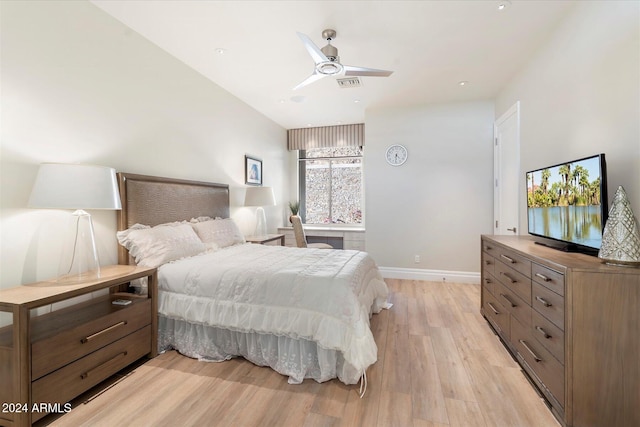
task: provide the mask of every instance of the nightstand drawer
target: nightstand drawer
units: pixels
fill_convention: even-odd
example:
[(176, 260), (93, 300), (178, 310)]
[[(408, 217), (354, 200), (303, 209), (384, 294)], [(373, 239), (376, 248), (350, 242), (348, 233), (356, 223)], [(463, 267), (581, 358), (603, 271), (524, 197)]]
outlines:
[[(92, 353), (83, 358), (56, 371), (34, 382), (32, 386), (32, 402), (37, 403), (66, 403), (78, 395), (101, 382), (141, 357), (150, 352), (151, 340), (151, 327), (147, 326), (142, 329)], [(47, 413), (33, 413), (32, 422), (42, 417)]]
[[(67, 325), (61, 325), (61, 329), (66, 326), (68, 329), (58, 333), (34, 339), (32, 346), (32, 380), (35, 380), (88, 354), (151, 323), (151, 299), (133, 299), (131, 304), (126, 306), (116, 306), (112, 304), (108, 296), (90, 301), (80, 307), (74, 305), (72, 317), (58, 316), (59, 318), (71, 320), (76, 326), (71, 328)], [(45, 317), (41, 322), (47, 322)]]

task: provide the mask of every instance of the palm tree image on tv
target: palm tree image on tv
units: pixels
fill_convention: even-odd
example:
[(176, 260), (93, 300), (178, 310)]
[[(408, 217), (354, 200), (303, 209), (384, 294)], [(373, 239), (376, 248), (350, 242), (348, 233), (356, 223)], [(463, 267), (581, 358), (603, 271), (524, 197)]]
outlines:
[(598, 157), (594, 157), (578, 161), (564, 164), (527, 173), (527, 200), (529, 227), (531, 233), (560, 240), (567, 241), (586, 246), (599, 248), (602, 236), (600, 164)]

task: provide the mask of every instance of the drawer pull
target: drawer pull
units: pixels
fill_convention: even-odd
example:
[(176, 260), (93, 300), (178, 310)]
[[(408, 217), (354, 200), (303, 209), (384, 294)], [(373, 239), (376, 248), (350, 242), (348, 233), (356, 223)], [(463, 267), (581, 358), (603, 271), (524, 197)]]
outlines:
[(491, 265), (491, 261), (487, 260), (485, 260), (485, 265)]
[(486, 247), (485, 245), (485, 250), (486, 250), (488, 251), (493, 249), (492, 247), (487, 245)]
[(508, 302), (511, 306), (513, 308), (517, 307), (517, 305), (513, 302), (511, 300), (507, 295), (501, 293), (500, 296)]
[(517, 282), (517, 280), (513, 278), (507, 273), (501, 272), (501, 274), (507, 278), (512, 284)]
[(541, 334), (547, 339), (549, 339), (553, 337), (547, 333), (543, 328), (539, 326), (535, 326), (536, 331), (537, 331)]
[(538, 273), (536, 273), (535, 276), (541, 279), (545, 282), (547, 282), (551, 281), (551, 279), (542, 274)]
[(503, 254), (501, 254), (501, 257), (506, 260), (510, 263), (514, 264), (515, 263), (517, 262), (514, 259), (507, 256)]
[(539, 296), (536, 296), (536, 300), (540, 302), (544, 307), (550, 307), (553, 305), (547, 301), (543, 298)]
[(536, 363), (537, 362), (541, 362), (543, 360), (537, 356), (526, 343), (524, 340), (519, 340), (519, 341), (524, 347), (533, 357)]
[(485, 283), (489, 284), (492, 283), (491, 279), (487, 278), (485, 278)]
[(115, 324), (100, 331), (81, 339), (81, 343), (86, 343), (102, 334), (106, 333), (117, 328), (121, 326), (127, 325), (127, 321), (122, 321), (120, 322)]
[(501, 314), (500, 313), (500, 312), (496, 310), (494, 306), (493, 306), (490, 302), (486, 304), (492, 309), (492, 311), (497, 315)]
[(110, 359), (91, 369), (81, 374), (81, 379), (85, 379), (89, 377), (92, 372), (105, 365), (119, 358), (127, 355), (127, 351), (125, 351), (118, 354)]

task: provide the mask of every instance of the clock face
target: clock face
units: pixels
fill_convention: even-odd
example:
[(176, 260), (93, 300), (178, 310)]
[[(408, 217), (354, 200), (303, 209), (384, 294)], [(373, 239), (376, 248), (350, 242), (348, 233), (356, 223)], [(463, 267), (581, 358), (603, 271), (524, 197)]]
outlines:
[(407, 150), (404, 146), (396, 144), (389, 146), (386, 152), (386, 159), (388, 163), (394, 166), (399, 166), (405, 163), (408, 157)]

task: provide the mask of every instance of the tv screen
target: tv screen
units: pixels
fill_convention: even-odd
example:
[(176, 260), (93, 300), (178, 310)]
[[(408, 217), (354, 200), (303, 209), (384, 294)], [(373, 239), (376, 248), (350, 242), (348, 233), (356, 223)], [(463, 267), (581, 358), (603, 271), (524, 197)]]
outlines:
[(527, 200), (528, 232), (533, 235), (555, 240), (562, 243), (549, 246), (568, 251), (581, 251), (596, 254), (601, 245), (602, 233), (608, 212), (607, 203), (606, 167), (604, 154), (600, 154), (527, 172)]

